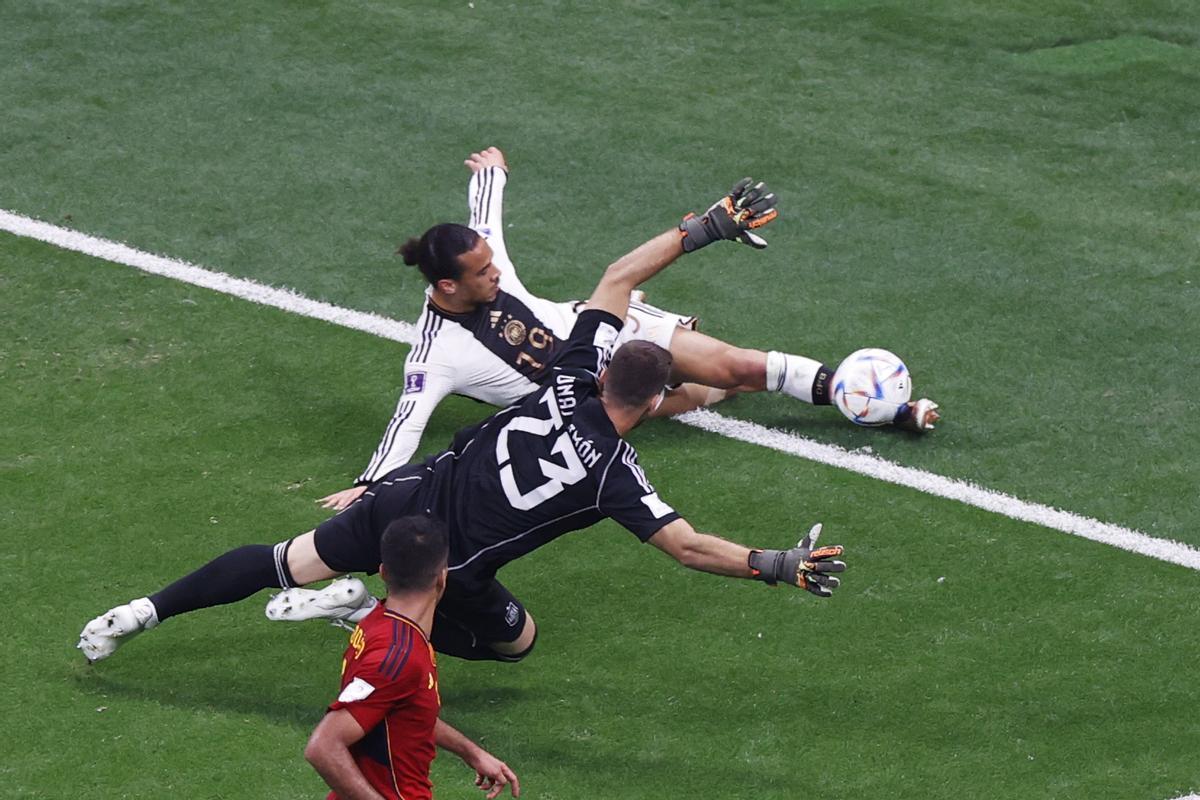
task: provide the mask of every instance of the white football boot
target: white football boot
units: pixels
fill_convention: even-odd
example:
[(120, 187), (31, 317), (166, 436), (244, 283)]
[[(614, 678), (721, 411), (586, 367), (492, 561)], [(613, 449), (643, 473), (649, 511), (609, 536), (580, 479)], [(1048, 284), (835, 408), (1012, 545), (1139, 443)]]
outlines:
[(374, 608), (378, 601), (371, 595), (363, 582), (356, 577), (346, 577), (334, 581), (322, 589), (291, 588), (273, 596), (266, 606), (265, 613), (269, 619), (279, 621), (299, 621), (313, 619), (328, 619), (335, 622), (358, 622)]
[(94, 663), (111, 655), (122, 643), (144, 630), (148, 630), (158, 625), (157, 612), (150, 600), (144, 596), (112, 609), (89, 622), (81, 633), (77, 648), (81, 650), (90, 663)]

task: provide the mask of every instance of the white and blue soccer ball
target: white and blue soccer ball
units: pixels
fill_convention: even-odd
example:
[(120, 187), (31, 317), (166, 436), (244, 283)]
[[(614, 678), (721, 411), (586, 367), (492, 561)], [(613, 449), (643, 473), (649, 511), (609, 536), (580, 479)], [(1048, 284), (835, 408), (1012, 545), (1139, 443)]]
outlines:
[(832, 386), (833, 402), (846, 417), (856, 424), (866, 426), (877, 426), (892, 423), (898, 409), (910, 400), (912, 387), (908, 369), (899, 357), (889, 351), (878, 348), (865, 348), (854, 352), (845, 358), (834, 373)]

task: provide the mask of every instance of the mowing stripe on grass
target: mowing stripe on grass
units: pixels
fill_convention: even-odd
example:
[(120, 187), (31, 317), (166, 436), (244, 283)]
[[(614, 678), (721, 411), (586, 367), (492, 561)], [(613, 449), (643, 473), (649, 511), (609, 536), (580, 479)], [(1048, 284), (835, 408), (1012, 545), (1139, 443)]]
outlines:
[[(850, 471), (1108, 545), (1200, 571), (1200, 551), (1177, 541), (1164, 539), (1017, 498), (966, 482), (899, 465), (876, 457), (809, 440), (797, 435), (703, 410), (682, 415), (676, 420), (709, 432)], [(413, 325), (376, 315), (346, 309), (304, 297), (294, 291), (276, 288), (201, 268), (187, 262), (146, 253), (127, 246), (0, 210), (0, 230), (252, 301), (368, 333), (397, 342), (415, 345), (421, 338)]]
[(63, 248), (244, 299), (249, 301), (318, 319), (406, 344), (414, 344), (419, 338), (414, 325), (376, 315), (343, 308), (311, 299), (291, 290), (270, 287), (256, 282), (205, 269), (181, 260), (159, 256), (140, 251), (123, 244), (91, 236), (29, 218), (0, 209), (0, 229), (17, 235), (42, 241)]

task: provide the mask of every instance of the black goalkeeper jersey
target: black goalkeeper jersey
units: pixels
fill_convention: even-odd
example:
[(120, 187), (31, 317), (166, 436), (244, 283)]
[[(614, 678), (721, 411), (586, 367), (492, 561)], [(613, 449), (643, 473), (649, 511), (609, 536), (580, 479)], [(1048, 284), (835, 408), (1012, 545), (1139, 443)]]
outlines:
[(609, 358), (622, 321), (605, 311), (589, 310), (582, 312), (543, 386), (518, 403), (455, 435), (450, 449), (428, 459), (420, 470), (424, 473), (417, 493), (423, 506), (447, 524), (450, 535), (449, 570), (454, 583), (489, 579), (505, 564), (566, 533), (580, 530), (610, 516), (643, 541), (680, 516), (660, 499), (638, 463), (636, 451), (617, 434), (599, 399), (597, 377)]

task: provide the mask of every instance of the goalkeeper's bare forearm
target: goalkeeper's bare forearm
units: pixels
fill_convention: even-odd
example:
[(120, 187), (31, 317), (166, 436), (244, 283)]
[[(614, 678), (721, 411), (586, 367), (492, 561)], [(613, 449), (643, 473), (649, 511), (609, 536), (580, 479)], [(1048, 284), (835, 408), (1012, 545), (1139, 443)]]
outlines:
[(755, 183), (746, 177), (699, 217), (689, 213), (680, 225), (653, 238), (611, 264), (588, 301), (588, 307), (607, 311), (623, 319), (627, 312), (630, 292), (662, 270), (685, 252), (691, 252), (719, 240), (736, 240), (760, 249), (767, 243), (751, 231), (769, 223), (777, 217), (776, 198), (762, 182)]
[(669, 555), (684, 566), (695, 570), (732, 577), (752, 578), (753, 574), (749, 566), (750, 548), (714, 535), (697, 532), (685, 519), (677, 519), (656, 532), (648, 541)]
[(609, 265), (587, 304), (588, 308), (607, 311), (624, 320), (628, 309), (630, 292), (668, 266), (684, 253), (678, 229), (670, 229), (649, 240)]
[(823, 597), (829, 597), (841, 580), (834, 574), (845, 570), (846, 564), (838, 559), (844, 551), (840, 545), (815, 548), (822, 526), (816, 525), (795, 547), (784, 550), (768, 550), (749, 548), (714, 535), (697, 532), (685, 519), (677, 519), (662, 528), (649, 538), (649, 542), (670, 555), (683, 565), (695, 570), (733, 577), (757, 579), (772, 585), (784, 582)]

